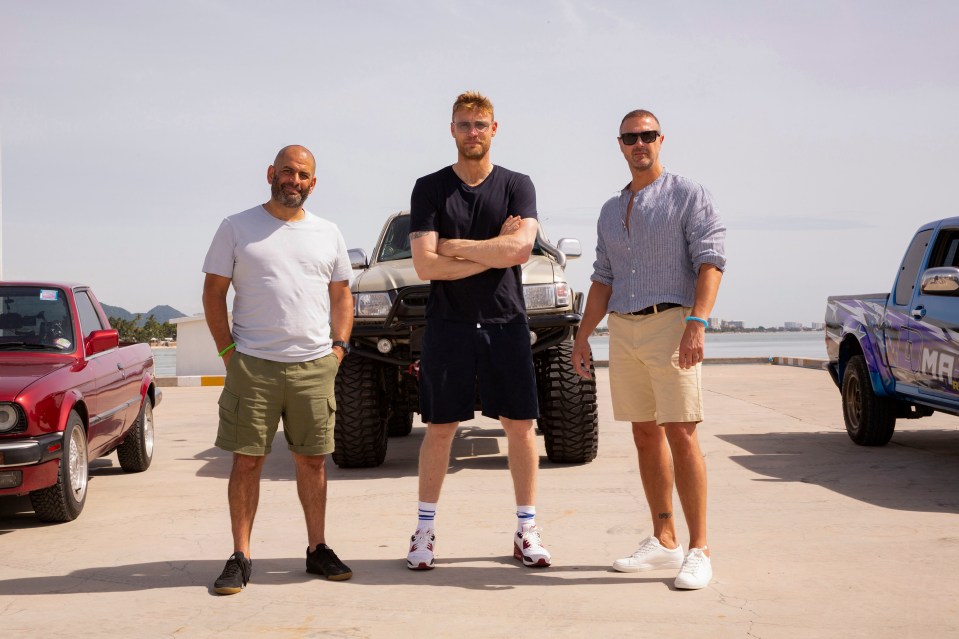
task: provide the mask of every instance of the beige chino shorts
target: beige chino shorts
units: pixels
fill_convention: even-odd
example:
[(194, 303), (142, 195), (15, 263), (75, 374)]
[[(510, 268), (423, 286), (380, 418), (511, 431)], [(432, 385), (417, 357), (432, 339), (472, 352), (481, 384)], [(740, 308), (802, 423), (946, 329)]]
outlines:
[(610, 335), (609, 352), (610, 383), (614, 417), (616, 421), (669, 423), (682, 422), (700, 422), (703, 418), (701, 379), (701, 363), (685, 370), (680, 368), (678, 362), (679, 343), (686, 327), (686, 319), (691, 309), (687, 307), (676, 307), (659, 313), (641, 316), (611, 313), (607, 321)]
[(269, 453), (281, 417), (283, 421), (283, 431), (290, 450), (301, 455), (324, 455), (332, 452), (334, 448), (335, 407), (334, 382), (339, 363), (334, 353), (308, 362), (287, 363), (270, 361), (237, 352), (232, 357), (227, 368), (225, 384), (219, 400), (219, 429), (215, 444), (223, 450), (254, 456), (262, 456)]

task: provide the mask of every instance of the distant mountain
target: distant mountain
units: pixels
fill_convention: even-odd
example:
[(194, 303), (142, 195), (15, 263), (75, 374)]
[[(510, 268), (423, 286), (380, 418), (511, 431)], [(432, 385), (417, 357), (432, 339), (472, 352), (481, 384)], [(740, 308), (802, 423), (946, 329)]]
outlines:
[[(173, 318), (184, 317), (187, 315), (167, 305), (160, 305), (140, 314), (141, 318), (138, 324), (141, 327), (152, 314), (155, 317), (156, 321), (162, 324), (167, 322)], [(136, 314), (132, 313), (121, 307), (111, 306), (107, 304), (101, 304), (108, 317), (116, 317), (126, 321), (133, 320)]]

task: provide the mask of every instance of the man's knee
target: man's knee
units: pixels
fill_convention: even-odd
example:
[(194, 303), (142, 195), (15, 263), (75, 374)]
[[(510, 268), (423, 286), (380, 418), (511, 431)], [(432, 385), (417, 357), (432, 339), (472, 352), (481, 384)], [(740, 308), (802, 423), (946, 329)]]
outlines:
[(661, 446), (664, 437), (663, 428), (654, 422), (632, 422), (632, 428), (633, 438), (636, 446), (639, 450), (651, 448), (657, 448)]
[(262, 467), (265, 461), (265, 456), (246, 455), (237, 453), (234, 453), (233, 460), (233, 468), (234, 472), (243, 473), (258, 472)]
[(697, 422), (667, 423), (664, 428), (666, 437), (672, 450), (676, 452), (686, 452), (698, 449), (698, 443), (696, 433)]

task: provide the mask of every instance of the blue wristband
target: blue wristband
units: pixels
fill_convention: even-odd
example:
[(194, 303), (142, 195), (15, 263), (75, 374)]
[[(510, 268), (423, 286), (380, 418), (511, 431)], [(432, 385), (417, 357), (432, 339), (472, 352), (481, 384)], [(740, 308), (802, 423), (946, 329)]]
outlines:
[(695, 321), (701, 323), (705, 328), (709, 327), (708, 321), (704, 319), (694, 316), (688, 316), (684, 319), (687, 321)]

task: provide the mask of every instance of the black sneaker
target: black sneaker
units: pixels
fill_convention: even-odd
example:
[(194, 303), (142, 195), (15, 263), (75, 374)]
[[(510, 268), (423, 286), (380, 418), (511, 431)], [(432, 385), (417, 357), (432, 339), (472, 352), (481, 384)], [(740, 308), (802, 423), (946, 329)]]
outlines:
[(307, 547), (306, 567), (306, 571), (310, 573), (322, 575), (327, 579), (337, 581), (350, 579), (353, 574), (349, 567), (342, 563), (331, 548), (324, 544), (318, 544), (315, 550), (311, 553)]
[(242, 552), (237, 551), (228, 559), (224, 568), (221, 574), (214, 583), (214, 590), (217, 594), (226, 595), (239, 593), (248, 582), (250, 578), (252, 570), (252, 560), (246, 558)]

